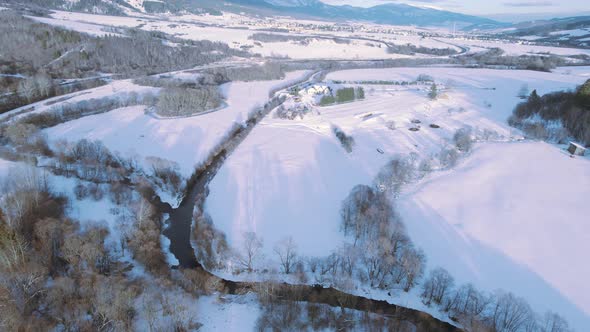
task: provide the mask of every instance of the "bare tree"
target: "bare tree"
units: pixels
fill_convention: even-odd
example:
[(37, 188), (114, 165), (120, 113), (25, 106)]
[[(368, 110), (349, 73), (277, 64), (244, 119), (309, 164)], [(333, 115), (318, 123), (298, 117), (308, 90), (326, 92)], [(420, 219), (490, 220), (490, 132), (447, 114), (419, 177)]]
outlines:
[(419, 249), (416, 249), (412, 246), (410, 246), (404, 250), (401, 259), (401, 268), (404, 272), (405, 276), (403, 283), (403, 290), (407, 292), (416, 285), (417, 281), (421, 278), (424, 272), (426, 257), (423, 251)]
[(543, 317), (539, 323), (539, 328), (541, 332), (568, 332), (572, 331), (569, 326), (566, 320), (558, 314), (550, 311), (545, 313)]
[(291, 273), (296, 262), (296, 256), (297, 258), (296, 249), (296, 245), (293, 240), (294, 239), (290, 236), (285, 238), (275, 245), (274, 251), (279, 257), (283, 271), (287, 274)]
[(243, 253), (239, 255), (238, 259), (240, 264), (250, 272), (252, 272), (255, 261), (260, 256), (263, 245), (263, 240), (257, 236), (255, 232), (245, 232), (243, 235)]
[(0, 264), (1, 270), (13, 270), (20, 265), (24, 263), (25, 259), (25, 254), (28, 247), (26, 241), (18, 234), (9, 229), (7, 226), (4, 226), (3, 221), (0, 221)]
[(427, 306), (433, 303), (441, 305), (447, 298), (450, 294), (454, 284), (454, 280), (452, 276), (443, 268), (439, 267), (431, 271), (429, 275), (423, 283), (421, 296), (423, 301)]
[(464, 321), (469, 321), (464, 325), (471, 325), (473, 320), (481, 316), (491, 301), (490, 297), (480, 292), (471, 284), (467, 284), (460, 287), (450, 296), (448, 298), (445, 305), (446, 309), (453, 315)]
[(134, 258), (145, 266), (151, 273), (161, 273), (167, 270), (166, 261), (162, 248), (160, 240), (161, 230), (161, 226), (159, 218), (155, 209), (149, 202), (142, 198), (137, 202), (133, 202), (132, 207), (134, 220), (132, 233), (129, 239), (129, 246)]
[(154, 292), (146, 293), (142, 296), (142, 307), (143, 313), (148, 324), (149, 332), (154, 332), (158, 331), (159, 326), (157, 324), (161, 309), (159, 307), (157, 301), (157, 297), (161, 295)]
[(35, 167), (23, 167), (9, 170), (9, 174), (2, 182), (0, 188), (0, 192), (3, 198), (0, 202), (0, 206), (4, 213), (4, 219), (8, 226), (22, 235), (25, 240), (29, 240), (31, 235), (33, 224), (37, 221), (31, 215), (39, 206), (49, 190), (46, 174), (39, 172)]
[(440, 166), (444, 168), (449, 167), (454, 167), (457, 163), (459, 158), (459, 154), (457, 150), (453, 147), (448, 147), (450, 148), (443, 148), (439, 154), (439, 158)]
[(501, 291), (499, 291), (494, 295), (490, 315), (490, 320), (495, 331), (502, 332), (515, 332), (519, 331), (534, 321), (534, 315), (528, 303), (523, 299), (515, 296), (514, 294)]
[(464, 127), (456, 131), (453, 137), (454, 142), (458, 150), (464, 152), (469, 152), (471, 149), (473, 144), (472, 131), (470, 127)]
[(400, 192), (404, 184), (410, 183), (416, 176), (416, 169), (413, 162), (410, 158), (399, 156), (395, 156), (380, 170), (375, 181), (377, 187), (394, 195), (398, 195)]

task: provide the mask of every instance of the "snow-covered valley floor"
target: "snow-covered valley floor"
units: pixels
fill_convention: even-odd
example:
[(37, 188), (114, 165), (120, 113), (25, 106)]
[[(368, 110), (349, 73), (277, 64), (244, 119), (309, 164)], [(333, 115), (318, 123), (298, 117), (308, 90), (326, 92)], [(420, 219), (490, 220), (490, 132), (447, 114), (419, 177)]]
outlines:
[[(267, 253), (272, 255), (272, 244), (287, 234), (295, 236), (306, 255), (324, 254), (335, 248), (341, 241), (338, 224), (340, 203), (356, 184), (370, 184), (381, 167), (394, 155), (416, 153), (422, 158), (428, 158), (448, 144), (455, 131), (467, 124), (481, 134), (484, 130), (493, 131), (499, 140), (509, 140), (518, 133), (505, 123), (513, 108), (520, 100), (516, 95), (521, 85), (526, 84), (542, 93), (562, 89), (572, 88), (584, 80), (581, 76), (519, 71), (476, 70), (452, 68), (402, 68), (382, 70), (354, 70), (331, 73), (327, 79), (350, 80), (414, 80), (419, 74), (427, 72), (448, 88), (437, 101), (427, 99), (428, 86), (365, 86), (368, 95), (364, 101), (318, 108), (302, 119), (286, 120), (268, 116), (225, 163), (213, 181), (207, 207), (216, 225), (226, 232), (231, 242), (238, 245), (243, 231), (258, 231), (268, 243)], [(351, 154), (347, 154), (332, 133), (331, 125), (336, 125), (355, 138), (356, 144)], [(420, 120), (421, 131), (414, 132), (407, 130), (415, 125), (411, 120)], [(387, 127), (392, 120), (395, 125), (395, 131)], [(442, 128), (431, 128), (429, 124), (436, 124)]]

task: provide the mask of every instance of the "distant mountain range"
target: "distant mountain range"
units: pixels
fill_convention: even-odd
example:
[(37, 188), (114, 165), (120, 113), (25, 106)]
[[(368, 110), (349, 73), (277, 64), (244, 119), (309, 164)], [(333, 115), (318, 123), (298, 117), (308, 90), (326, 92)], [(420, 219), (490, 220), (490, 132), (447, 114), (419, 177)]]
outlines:
[(382, 24), (428, 26), (448, 26), (455, 25), (459, 28), (473, 25), (481, 26), (499, 27), (503, 25), (490, 19), (429, 8), (418, 7), (402, 4), (385, 4), (367, 8), (357, 7), (345, 5), (341, 6), (328, 5), (318, 0), (3, 0), (20, 4), (28, 3), (40, 5), (45, 8), (56, 8), (77, 11), (122, 15), (129, 11), (156, 12), (201, 12), (237, 11), (263, 15), (281, 15), (338, 20), (353, 20), (364, 21)]
[(226, 0), (227, 2), (240, 5), (271, 10), (284, 14), (295, 15), (304, 15), (312, 17), (335, 19), (358, 20), (366, 21), (383, 24), (404, 25), (431, 26), (449, 25), (456, 24), (461, 27), (472, 25), (483, 25), (500, 26), (501, 24), (493, 20), (474, 16), (429, 8), (418, 7), (402, 4), (385, 4), (367, 8), (348, 6), (338, 6), (328, 5), (318, 0)]

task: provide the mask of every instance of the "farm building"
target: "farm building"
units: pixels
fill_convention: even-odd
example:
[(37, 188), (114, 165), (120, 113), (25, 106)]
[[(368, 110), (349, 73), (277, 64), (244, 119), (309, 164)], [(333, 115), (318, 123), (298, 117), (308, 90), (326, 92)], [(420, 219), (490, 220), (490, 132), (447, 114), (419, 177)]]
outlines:
[(570, 142), (570, 144), (567, 150), (570, 154), (575, 155), (583, 156), (585, 154), (586, 148), (579, 144), (572, 142)]
[(331, 88), (327, 86), (323, 85), (319, 85), (315, 84), (317, 85), (311, 85), (304, 88), (300, 91), (300, 94), (312, 96), (317, 95), (324, 95), (331, 94), (332, 92)]

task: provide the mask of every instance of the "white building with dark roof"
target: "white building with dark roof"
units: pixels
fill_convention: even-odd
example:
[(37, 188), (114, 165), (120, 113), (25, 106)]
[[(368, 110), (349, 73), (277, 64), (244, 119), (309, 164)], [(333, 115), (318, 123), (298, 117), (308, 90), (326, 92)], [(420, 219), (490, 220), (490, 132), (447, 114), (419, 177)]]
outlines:
[(572, 155), (584, 156), (586, 151), (586, 148), (583, 146), (579, 144), (574, 142), (570, 142), (570, 144), (567, 150)]

